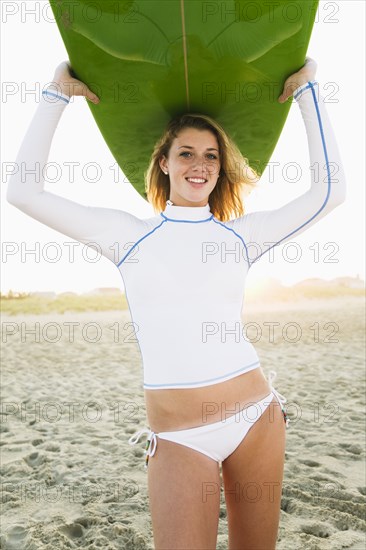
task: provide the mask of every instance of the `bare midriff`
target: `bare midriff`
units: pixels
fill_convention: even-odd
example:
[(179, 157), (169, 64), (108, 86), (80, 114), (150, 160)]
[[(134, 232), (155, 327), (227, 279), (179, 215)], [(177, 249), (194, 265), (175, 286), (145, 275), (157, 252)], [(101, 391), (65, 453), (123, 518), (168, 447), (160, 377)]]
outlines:
[(221, 421), (269, 395), (271, 391), (270, 387), (261, 367), (260, 367), (223, 382), (203, 387), (186, 389), (175, 389), (145, 390), (146, 411), (150, 429), (157, 433), (164, 431), (171, 431), (186, 429)]

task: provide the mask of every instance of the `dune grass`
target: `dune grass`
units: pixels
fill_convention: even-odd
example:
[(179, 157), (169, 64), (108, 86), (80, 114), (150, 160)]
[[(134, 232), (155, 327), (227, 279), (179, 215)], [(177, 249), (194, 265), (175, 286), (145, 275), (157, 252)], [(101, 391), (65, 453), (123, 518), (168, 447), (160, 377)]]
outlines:
[(100, 311), (119, 310), (126, 309), (128, 305), (125, 295), (121, 293), (113, 295), (86, 295), (64, 296), (57, 296), (53, 299), (30, 295), (19, 298), (1, 299), (1, 308), (2, 312), (10, 315), (25, 314), (43, 314), (51, 312), (63, 313), (71, 311), (81, 312), (88, 311)]

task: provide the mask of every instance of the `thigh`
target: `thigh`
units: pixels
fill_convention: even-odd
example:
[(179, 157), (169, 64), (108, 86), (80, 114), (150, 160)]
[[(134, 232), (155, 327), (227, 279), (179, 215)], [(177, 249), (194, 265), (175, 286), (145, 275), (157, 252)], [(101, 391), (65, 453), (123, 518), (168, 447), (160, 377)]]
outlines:
[(215, 550), (216, 546), (220, 504), (220, 479), (219, 464), (214, 460), (199, 452), (174, 442), (163, 440), (158, 437), (156, 453), (149, 459), (148, 468), (148, 479), (149, 501), (154, 537), (155, 547), (160, 550), (187, 549)]
[(261, 549), (271, 550), (275, 549), (279, 523), (285, 452), (286, 427), (280, 405), (275, 397), (257, 421), (253, 424), (247, 435), (237, 448), (222, 464), (222, 469), (227, 509), (229, 533), (229, 550)]

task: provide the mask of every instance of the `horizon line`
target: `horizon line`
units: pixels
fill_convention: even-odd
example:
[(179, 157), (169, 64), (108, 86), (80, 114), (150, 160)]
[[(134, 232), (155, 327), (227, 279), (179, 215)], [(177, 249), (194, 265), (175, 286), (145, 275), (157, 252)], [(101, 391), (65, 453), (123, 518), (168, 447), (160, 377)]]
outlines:
[[(336, 277), (332, 279), (326, 279), (319, 277), (306, 278), (289, 285), (282, 283), (280, 279), (273, 277), (260, 278), (258, 281), (258, 286), (268, 285), (273, 286), (278, 286), (286, 288), (291, 288), (306, 283), (329, 283), (338, 282), (344, 280), (350, 280), (358, 281), (365, 286), (365, 279), (361, 278), (359, 274), (355, 276), (350, 276), (348, 275)], [(117, 287), (95, 287), (91, 289), (82, 291), (70, 290), (64, 290), (58, 291), (50, 289), (39, 290), (16, 290), (10, 289), (4, 292), (0, 289), (0, 295), (6, 295), (10, 293), (15, 294), (25, 294), (48, 293), (59, 294), (70, 293), (80, 295), (87, 295), (97, 292), (108, 292), (112, 291), (115, 293), (126, 294), (124, 289)], [(255, 283), (247, 288), (248, 291), (255, 288), (256, 284)]]

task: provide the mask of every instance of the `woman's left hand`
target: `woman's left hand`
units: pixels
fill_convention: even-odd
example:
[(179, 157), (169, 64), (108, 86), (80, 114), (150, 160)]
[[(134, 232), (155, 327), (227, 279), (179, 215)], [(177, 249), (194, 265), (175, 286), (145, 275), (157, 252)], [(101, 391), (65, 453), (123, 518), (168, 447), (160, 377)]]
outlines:
[(316, 61), (311, 58), (306, 57), (305, 65), (298, 71), (293, 74), (285, 80), (283, 91), (277, 100), (281, 103), (284, 103), (293, 93), (298, 87), (314, 79), (316, 73), (317, 67)]

